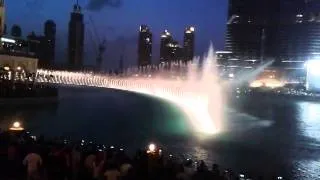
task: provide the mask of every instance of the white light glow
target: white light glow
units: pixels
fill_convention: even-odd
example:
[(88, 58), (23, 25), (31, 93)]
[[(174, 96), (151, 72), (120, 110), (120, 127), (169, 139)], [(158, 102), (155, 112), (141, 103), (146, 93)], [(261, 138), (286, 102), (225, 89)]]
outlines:
[(320, 77), (320, 60), (316, 59), (314, 60), (310, 60), (305, 64), (307, 71), (307, 77), (306, 86), (308, 90), (315, 91), (320, 91), (320, 81), (319, 83)]
[(25, 129), (22, 127), (20, 122), (17, 121), (13, 123), (12, 127), (10, 127), (10, 130), (15, 131), (21, 131)]
[(232, 54), (232, 52), (230, 51), (216, 51), (216, 54)]
[(148, 146), (148, 152), (152, 153), (155, 152), (156, 148), (156, 145), (152, 143)]
[(2, 42), (15, 43), (16, 43), (16, 40), (2, 37), (1, 40)]
[(307, 65), (306, 63), (308, 73), (310, 73), (314, 75), (320, 75), (320, 60), (311, 60), (307, 62)]
[(20, 123), (18, 122), (14, 122), (13, 127), (18, 128), (20, 127)]

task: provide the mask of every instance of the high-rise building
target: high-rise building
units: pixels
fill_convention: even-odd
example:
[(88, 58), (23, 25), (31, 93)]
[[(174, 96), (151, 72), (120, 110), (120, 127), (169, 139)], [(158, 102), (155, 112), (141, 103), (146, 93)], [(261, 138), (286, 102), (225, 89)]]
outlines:
[(179, 45), (178, 41), (174, 41), (173, 39), (173, 41), (168, 44), (167, 43), (168, 53), (167, 51), (168, 55), (169, 62), (173, 62), (182, 60), (183, 56), (183, 48)]
[(13, 25), (11, 29), (11, 36), (19, 38), (22, 36), (22, 31), (20, 26), (18, 25)]
[(139, 32), (138, 49), (138, 65), (141, 66), (151, 65), (152, 51), (152, 34), (148, 26), (144, 25), (141, 25), (140, 28)]
[(5, 2), (4, 0), (0, 0), (0, 35), (6, 34), (5, 33)]
[(54, 61), (55, 57), (55, 51), (56, 33), (56, 25), (54, 21), (52, 20), (47, 20), (44, 25), (44, 35), (45, 41), (43, 45), (45, 46), (45, 52), (46, 56), (45, 58), (48, 63), (48, 66), (52, 65)]
[(304, 69), (303, 65), (305, 61), (316, 56), (320, 53), (320, 35), (319, 31), (320, 27), (320, 17), (319, 13), (320, 3), (319, 1), (312, 1), (284, 0), (280, 6), (284, 13), (279, 14), (281, 21), (279, 21), (277, 26), (272, 28), (273, 36), (267, 36), (267, 40), (269, 40), (273, 44), (268, 44), (266, 49), (270, 52), (269, 54), (274, 57), (276, 61), (275, 65), (287, 69)]
[(84, 28), (83, 15), (81, 11), (81, 8), (79, 4), (75, 4), (77, 5), (74, 5), (73, 11), (71, 14), (71, 18), (69, 24), (68, 45), (68, 52), (69, 64), (70, 68), (75, 69), (77, 69), (82, 68), (83, 64), (83, 59), (84, 39)]
[(170, 32), (167, 30), (165, 30), (161, 35), (160, 53), (160, 62), (169, 62), (170, 60), (169, 52), (170, 50), (169, 44), (172, 43), (173, 39)]
[(36, 53), (35, 54), (39, 59), (39, 53), (41, 52), (40, 47), (41, 41), (41, 37), (36, 35), (35, 32), (31, 32), (27, 37), (29, 48), (29, 50), (28, 51), (32, 53)]
[(258, 0), (260, 1), (252, 0), (241, 0), (243, 1), (235, 0), (229, 0), (229, 7), (226, 38), (225, 46), (225, 50), (232, 52), (236, 56), (238, 56), (243, 59), (260, 59), (261, 55), (263, 57), (261, 48), (264, 44), (263, 37), (264, 26), (266, 22), (266, 18), (268, 17), (267, 13), (265, 9), (267, 9), (265, 5), (268, 1), (274, 1), (272, 0)]
[(194, 46), (195, 36), (195, 28), (191, 26), (191, 27), (186, 28), (186, 29), (184, 33), (184, 37), (183, 52), (184, 50), (183, 55), (185, 57), (183, 57), (185, 61), (191, 61), (193, 59), (194, 55), (194, 50), (195, 44)]
[(273, 66), (285, 74), (285, 78), (303, 75), (303, 66), (307, 60), (319, 56), (320, 52), (320, 17), (319, 12), (320, 6), (320, 2), (315, 0), (244, 0), (240, 1), (236, 0), (229, 0), (229, 11), (225, 49), (233, 53), (235, 59), (239, 60), (239, 62), (247, 61), (254, 62), (258, 62), (257, 60), (271, 59), (274, 60)]

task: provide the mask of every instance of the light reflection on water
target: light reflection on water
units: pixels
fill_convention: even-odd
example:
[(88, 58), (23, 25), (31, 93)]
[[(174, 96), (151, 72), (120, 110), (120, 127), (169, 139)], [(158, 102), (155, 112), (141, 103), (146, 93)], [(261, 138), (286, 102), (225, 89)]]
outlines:
[[(298, 117), (299, 131), (302, 137), (301, 143), (299, 141), (298, 148), (302, 149), (304, 158), (301, 158), (301, 160), (297, 160), (294, 164), (295, 177), (301, 179), (320, 179), (320, 157), (318, 152), (320, 151), (320, 104), (312, 102), (297, 102), (298, 113)], [(310, 138), (309, 141), (305, 140), (305, 137)]]
[(226, 111), (226, 132), (211, 139), (201, 140), (192, 137), (181, 117), (179, 118), (174, 107), (165, 105), (157, 101), (152, 103), (145, 99), (137, 101), (141, 98), (128, 95), (113, 95), (96, 92), (77, 93), (73, 91), (67, 91), (67, 94), (58, 107), (31, 107), (24, 109), (5, 110), (0, 113), (0, 127), (5, 130), (12, 122), (17, 120), (21, 121), (37, 133), (46, 132), (50, 135), (57, 135), (90, 136), (104, 142), (119, 143), (125, 146), (142, 147), (152, 140), (158, 141), (167, 150), (180, 154), (182, 158), (207, 159), (209, 168), (212, 163), (219, 163), (222, 167), (231, 168), (239, 168), (235, 170), (259, 170), (280, 175), (288, 175), (297, 179), (319, 179), (320, 155), (320, 104), (308, 102), (291, 102), (287, 103), (281, 100), (259, 99), (256, 104), (252, 103), (242, 109), (230, 108)]
[(298, 103), (297, 103), (299, 111), (300, 129), (303, 134), (308, 137), (313, 138), (319, 141), (320, 139), (320, 104), (311, 102), (300, 102)]

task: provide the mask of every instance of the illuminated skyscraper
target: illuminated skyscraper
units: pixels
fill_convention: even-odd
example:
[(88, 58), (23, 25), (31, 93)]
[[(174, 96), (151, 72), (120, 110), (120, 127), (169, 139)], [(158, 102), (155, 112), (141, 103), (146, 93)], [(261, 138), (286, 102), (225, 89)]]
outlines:
[(168, 62), (170, 61), (170, 57), (169, 53), (170, 49), (169, 44), (173, 42), (173, 39), (170, 32), (167, 30), (165, 30), (161, 35), (160, 53), (160, 62)]
[(184, 36), (183, 53), (183, 57), (185, 61), (191, 61), (193, 59), (194, 55), (194, 50), (195, 32), (195, 28), (191, 26), (191, 27), (186, 28), (185, 33), (184, 31)]
[(83, 15), (81, 12), (81, 8), (79, 4), (75, 4), (74, 7), (73, 11), (71, 14), (71, 18), (69, 24), (68, 45), (68, 49), (69, 67), (75, 69), (82, 68), (83, 66), (83, 59), (84, 39), (84, 30)]
[(173, 39), (173, 41), (168, 44), (167, 43), (168, 50), (168, 54), (169, 62), (179, 61), (182, 60), (183, 56), (183, 48), (179, 45), (178, 41), (174, 41)]
[(138, 65), (141, 66), (151, 65), (152, 51), (152, 34), (148, 26), (144, 25), (141, 25), (139, 31), (138, 50)]

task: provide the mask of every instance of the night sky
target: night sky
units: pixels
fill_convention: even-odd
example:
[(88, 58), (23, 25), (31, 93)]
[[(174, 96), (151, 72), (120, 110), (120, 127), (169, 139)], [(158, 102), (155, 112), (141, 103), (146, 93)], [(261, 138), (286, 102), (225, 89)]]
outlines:
[[(101, 40), (105, 37), (108, 41), (108, 45), (104, 61), (105, 66), (112, 68), (118, 66), (122, 47), (125, 45), (125, 66), (135, 65), (137, 60), (137, 37), (140, 24), (146, 24), (150, 26), (154, 36), (153, 41), (153, 62), (157, 62), (159, 55), (160, 34), (164, 29), (168, 29), (173, 35), (173, 37), (181, 43), (183, 38), (183, 32), (186, 26), (193, 25), (196, 27), (196, 55), (202, 55), (206, 50), (211, 40), (216, 49), (222, 49), (224, 42), (224, 35), (226, 26), (227, 4), (227, 0), (128, 0), (118, 1), (116, 0), (87, 0), (78, 0), (83, 8), (83, 12), (85, 16), (86, 31), (85, 50), (85, 64), (93, 64), (95, 60), (94, 45), (93, 41), (98, 41), (96, 37), (91, 35), (93, 31), (93, 27), (88, 17), (91, 16), (94, 22)], [(21, 26), (24, 37), (33, 30), (38, 34), (43, 34), (43, 24), (47, 19), (51, 19), (55, 21), (57, 25), (57, 62), (60, 63), (66, 62), (67, 29), (70, 16), (75, 0), (6, 0), (6, 22), (9, 31), (13, 24), (17, 24)]]

